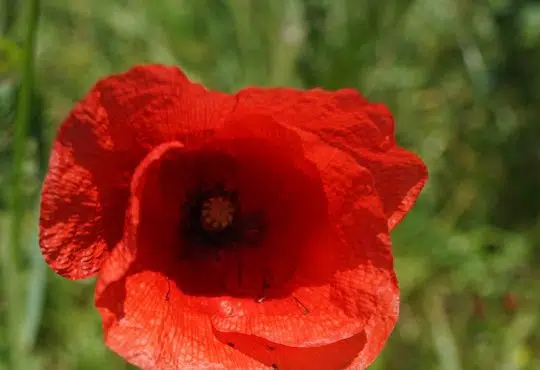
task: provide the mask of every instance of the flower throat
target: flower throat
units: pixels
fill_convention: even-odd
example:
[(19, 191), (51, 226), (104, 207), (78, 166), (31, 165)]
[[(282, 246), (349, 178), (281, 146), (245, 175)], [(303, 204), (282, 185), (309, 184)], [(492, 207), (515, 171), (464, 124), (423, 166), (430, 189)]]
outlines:
[(187, 207), (186, 211), (184, 235), (188, 240), (189, 243), (197, 247), (225, 248), (234, 244), (241, 242), (242, 230), (240, 223), (240, 216), (237, 192), (226, 190), (221, 186), (211, 190), (200, 190), (188, 198)]

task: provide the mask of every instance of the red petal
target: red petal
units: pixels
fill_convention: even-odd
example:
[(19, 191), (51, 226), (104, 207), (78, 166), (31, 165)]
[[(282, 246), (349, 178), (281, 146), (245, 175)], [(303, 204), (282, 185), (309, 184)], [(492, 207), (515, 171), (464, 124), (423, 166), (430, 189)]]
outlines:
[[(215, 295), (188, 295), (181, 283), (194, 270), (188, 265), (180, 265), (174, 253), (182, 243), (171, 228), (179, 222), (177, 205), (181, 202), (182, 189), (192, 176), (194, 169), (204, 170), (206, 166), (178, 168), (169, 167), (166, 163), (190, 164), (182, 144), (165, 144), (154, 150), (139, 166), (132, 183), (132, 198), (125, 238), (126, 246), (118, 250), (118, 256), (109, 258), (98, 285), (96, 303), (103, 317), (109, 345), (132, 362), (155, 367), (156, 358), (180, 358), (180, 365), (189, 361), (172, 342), (161, 342), (151, 337), (145, 353), (137, 344), (138, 337), (149, 338), (141, 332), (158, 332), (160, 337), (187, 331), (202, 330), (202, 324), (193, 329), (182, 320), (171, 322), (167, 315), (177, 315), (194, 320), (202, 315), (211, 315), (213, 325), (218, 331), (250, 334), (288, 347), (326, 347), (321, 353), (329, 359), (337, 352), (329, 345), (353, 337), (357, 346), (358, 335), (365, 336), (366, 344), (358, 356), (359, 348), (342, 360), (348, 363), (369, 364), (382, 347), (397, 318), (398, 302), (397, 283), (392, 268), (387, 222), (377, 195), (373, 190), (373, 181), (370, 173), (341, 151), (323, 144), (315, 135), (300, 132), (306, 156), (319, 168), (328, 202), (328, 213), (334, 226), (331, 235), (310, 245), (309, 254), (305, 254), (296, 274), (293, 295), (281, 298), (273, 297), (259, 304), (251, 298), (220, 297)], [(157, 321), (152, 323), (153, 311), (144, 311), (136, 297), (137, 293), (167, 302), (175, 295), (175, 307)], [(295, 135), (284, 135), (289, 131), (275, 127), (269, 122), (252, 118), (270, 138), (276, 131), (280, 137), (292, 137), (287, 141), (294, 147)], [(216, 280), (210, 262), (206, 265), (197, 264), (192, 267), (200, 271), (200, 286)], [(319, 273), (324, 277), (330, 268), (334, 273), (330, 282), (314, 284)], [(130, 284), (123, 291), (111, 282), (120, 278), (129, 269), (126, 280), (118, 285)], [(139, 290), (146, 280), (158, 294)], [(123, 322), (137, 324), (136, 330), (127, 330)], [(244, 147), (246, 154), (257, 154), (257, 148)], [(207, 338), (205, 332), (195, 332), (206, 342), (216, 338)], [(287, 261), (289, 254), (283, 249), (282, 259)], [(290, 230), (282, 241), (295, 236)], [(243, 184), (259, 178), (255, 174), (252, 179), (244, 179)], [(306, 232), (319, 236), (317, 228)], [(160, 290), (153, 284), (161, 278)], [(286, 183), (291, 177), (287, 175), (280, 179)], [(303, 217), (312, 217), (308, 210)], [(264, 362), (264, 358), (254, 357)]]
[(238, 92), (239, 110), (247, 105), (251, 109), (262, 109), (280, 123), (291, 125), (316, 134), (326, 143), (347, 152), (363, 166), (372, 172), (376, 189), (382, 200), (389, 227), (393, 228), (404, 216), (415, 202), (427, 179), (427, 170), (422, 161), (415, 155), (395, 145), (393, 118), (388, 110), (380, 104), (371, 104), (357, 92), (351, 89), (344, 89), (333, 92), (329, 92), (318, 89), (303, 91), (287, 88), (264, 89), (256, 88), (249, 88)]
[(303, 133), (302, 137), (308, 158), (318, 165), (326, 191), (331, 223), (336, 226), (330, 239), (321, 239), (319, 245), (311, 245), (311, 255), (305, 257), (302, 273), (307, 273), (309, 281), (318, 271), (322, 272), (330, 268), (335, 271), (333, 278), (326, 284), (298, 287), (289, 298), (265, 300), (262, 304), (247, 300), (223, 299), (220, 305), (228, 307), (227, 311), (216, 312), (212, 319), (217, 331), (243, 333), (263, 338), (269, 341), (289, 346), (310, 347), (328, 345), (364, 333), (368, 342), (357, 360), (367, 364), (371, 363), (382, 347), (397, 320), (399, 305), (399, 293), (394, 272), (386, 218), (377, 195), (374, 190), (371, 174), (343, 152), (323, 144), (313, 135)]
[(260, 363), (216, 339), (209, 321), (206, 316), (191, 309), (185, 298), (168, 278), (158, 272), (139, 269), (134, 265), (125, 277), (116, 281), (119, 269), (126, 268), (131, 258), (129, 252), (120, 244), (111, 254), (105, 263), (101, 272), (96, 290), (96, 304), (102, 317), (106, 344), (113, 350), (131, 363), (143, 369), (161, 370), (180, 369), (197, 369), (201, 368), (212, 369), (253, 369), (262, 368)]
[(214, 129), (220, 126), (233, 108), (235, 99), (220, 93), (208, 92), (200, 85), (190, 83), (184, 74), (176, 68), (153, 65), (136, 67), (126, 73), (109, 77), (99, 81), (84, 99), (75, 107), (61, 127), (54, 143), (49, 168), (42, 190), (40, 229), (40, 246), (45, 259), (56, 272), (68, 278), (81, 279), (94, 275), (99, 269), (108, 252), (121, 239), (130, 178), (136, 166), (152, 147), (173, 139), (188, 142), (195, 142), (210, 135)]
[[(183, 144), (173, 142), (159, 146), (148, 155), (138, 168), (134, 176), (131, 188), (132, 196), (128, 213), (125, 242), (118, 245), (106, 260), (100, 273), (96, 291), (96, 305), (102, 317), (106, 344), (130, 362), (144, 369), (234, 368), (243, 369), (263, 368), (260, 363), (219, 341), (214, 335), (208, 315), (202, 309), (207, 299), (189, 297), (179, 290), (176, 284), (158, 268), (163, 267), (167, 273), (167, 262), (174, 262), (175, 256), (169, 233), (165, 232), (167, 227), (179, 221), (173, 217), (177, 199), (170, 184), (161, 184), (163, 192), (155, 192), (160, 173), (167, 170), (170, 159), (184, 155)], [(171, 178), (172, 184), (179, 184)]]

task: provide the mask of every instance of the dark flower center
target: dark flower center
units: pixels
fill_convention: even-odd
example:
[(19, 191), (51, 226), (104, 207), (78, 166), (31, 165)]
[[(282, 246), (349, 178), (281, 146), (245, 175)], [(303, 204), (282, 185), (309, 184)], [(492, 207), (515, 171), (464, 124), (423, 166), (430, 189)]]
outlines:
[(219, 249), (242, 246), (254, 242), (253, 235), (258, 235), (263, 228), (259, 218), (252, 215), (243, 215), (241, 209), (237, 191), (225, 190), (223, 186), (219, 185), (210, 190), (200, 190), (189, 196), (186, 209), (184, 234), (190, 249), (205, 248), (215, 248)]
[(224, 196), (217, 196), (206, 199), (202, 204), (200, 212), (201, 216), (200, 221), (203, 229), (209, 232), (218, 232), (224, 230), (232, 224), (235, 211), (235, 206), (229, 198)]

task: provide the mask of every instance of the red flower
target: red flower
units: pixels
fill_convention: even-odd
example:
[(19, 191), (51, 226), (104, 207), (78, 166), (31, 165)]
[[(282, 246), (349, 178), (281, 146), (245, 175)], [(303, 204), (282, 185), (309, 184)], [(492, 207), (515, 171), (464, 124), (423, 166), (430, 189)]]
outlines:
[(42, 196), (40, 244), (45, 259), (56, 272), (72, 280), (98, 275), (95, 303), (102, 317), (107, 345), (132, 363), (146, 369), (224, 368), (229, 369), (279, 368), (284, 369), (363, 369), (377, 357), (397, 319), (399, 304), (399, 293), (392, 260), (389, 232), (413, 205), (428, 175), (422, 160), (395, 145), (392, 115), (382, 105), (371, 104), (351, 88), (337, 91), (247, 88), (233, 95), (211, 91), (189, 81), (178, 68), (153, 65), (137, 67), (123, 74), (102, 79), (74, 109), (61, 127), (54, 145)]

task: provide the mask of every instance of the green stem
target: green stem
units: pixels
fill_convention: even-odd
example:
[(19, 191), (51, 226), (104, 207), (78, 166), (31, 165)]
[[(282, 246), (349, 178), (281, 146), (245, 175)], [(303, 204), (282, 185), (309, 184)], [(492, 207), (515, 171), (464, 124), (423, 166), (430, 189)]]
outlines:
[(26, 305), (24, 313), (24, 321), (21, 327), (21, 332), (22, 350), (26, 353), (31, 352), (35, 344), (40, 325), (43, 312), (43, 307), (47, 281), (46, 266), (38, 246), (38, 236), (36, 231), (33, 237), (29, 268), (28, 273), (28, 279), (26, 283), (27, 286)]
[(3, 245), (2, 268), (5, 275), (3, 279), (8, 302), (7, 311), (7, 321), (10, 349), (11, 368), (15, 370), (20, 369), (23, 360), (22, 341), (20, 330), (20, 323), (21, 306), (19, 291), (21, 285), (19, 279), (19, 267), (18, 255), (23, 248), (23, 227), (25, 207), (23, 188), (23, 168), (26, 151), (26, 145), (27, 132), (31, 115), (31, 104), (34, 88), (34, 56), (39, 14), (39, 0), (28, 0), (26, 10), (24, 46), (22, 53), (21, 85), (18, 96), (16, 116), (14, 125), (12, 179), (12, 188), (10, 208), (11, 214), (10, 245)]
[[(22, 328), (22, 341), (24, 353), (31, 352), (35, 345), (41, 322), (43, 311), (47, 285), (47, 272), (46, 265), (39, 248), (39, 229), (37, 222), (32, 226), (34, 227), (31, 245), (29, 265), (26, 284), (27, 287), (26, 306)], [(49, 148), (47, 137), (47, 131), (42, 96), (34, 96), (32, 105), (33, 113), (31, 119), (32, 123), (31, 131), (34, 131), (34, 136), (37, 143), (36, 158), (36, 162), (38, 166), (39, 182), (42, 182), (46, 173), (47, 167)], [(39, 193), (32, 214), (39, 213)], [(38, 221), (38, 216), (33, 218)]]

